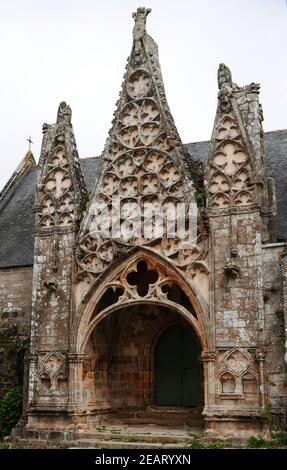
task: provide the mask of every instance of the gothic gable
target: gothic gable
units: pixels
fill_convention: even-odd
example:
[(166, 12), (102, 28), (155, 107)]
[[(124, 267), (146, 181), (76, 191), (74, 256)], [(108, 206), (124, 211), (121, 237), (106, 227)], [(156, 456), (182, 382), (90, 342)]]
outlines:
[(221, 64), (218, 71), (218, 83), (219, 87), (218, 102), (218, 107), (211, 145), (207, 181), (210, 208), (225, 208), (235, 206), (249, 206), (255, 203), (256, 199), (255, 188), (253, 180), (255, 168), (253, 156), (253, 150), (244, 127), (240, 112), (234, 94), (239, 87), (232, 83), (230, 70), (223, 64)]
[[(148, 246), (163, 253), (180, 269), (185, 269), (194, 261), (203, 260), (206, 256), (205, 234), (202, 226), (198, 231), (200, 235), (186, 248), (190, 230), (184, 226), (184, 236), (171, 238), (166, 237), (169, 214), (177, 212), (179, 203), (194, 204), (194, 180), (198, 179), (198, 167), (192, 168), (177, 131), (167, 103), (160, 68), (156, 43), (148, 35), (145, 28), (146, 16), (150, 11), (140, 7), (133, 16), (135, 20), (133, 35), (133, 46), (126, 68), (123, 85), (112, 125), (101, 160), (98, 178), (80, 231), (76, 256), (78, 267), (78, 279), (82, 280), (85, 273), (97, 278), (117, 256), (123, 256), (133, 247), (139, 245)], [(181, 216), (187, 221), (188, 216), (185, 212)], [(162, 219), (154, 215), (159, 213), (163, 215)]]
[(86, 195), (86, 190), (84, 180), (81, 169), (74, 136), (71, 123), (71, 109), (63, 101), (59, 107), (57, 118), (57, 123), (53, 125), (44, 124), (43, 129), (44, 133), (42, 151), (39, 164), (41, 171), (38, 176), (36, 212), (37, 212), (37, 229), (41, 231), (48, 231), (52, 233), (56, 227), (65, 229), (73, 227), (76, 228), (79, 211), (80, 206)]

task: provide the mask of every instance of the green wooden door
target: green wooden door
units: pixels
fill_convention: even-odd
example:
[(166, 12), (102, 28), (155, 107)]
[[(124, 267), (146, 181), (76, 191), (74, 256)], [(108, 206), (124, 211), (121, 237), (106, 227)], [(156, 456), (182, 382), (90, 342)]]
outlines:
[(156, 347), (155, 356), (156, 392), (156, 402), (158, 405), (181, 406), (196, 406), (200, 404), (200, 369), (199, 358), (200, 350), (197, 342), (191, 332), (179, 325), (175, 325), (167, 330), (159, 339)]

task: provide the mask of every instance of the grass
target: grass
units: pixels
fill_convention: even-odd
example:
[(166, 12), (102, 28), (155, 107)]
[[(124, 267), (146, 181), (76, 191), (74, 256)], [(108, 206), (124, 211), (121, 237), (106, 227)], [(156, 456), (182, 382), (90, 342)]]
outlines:
[(270, 449), (287, 448), (287, 433), (285, 432), (272, 432), (271, 435), (272, 440), (267, 440), (261, 437), (252, 436), (248, 439), (247, 443), (247, 447), (250, 448), (261, 448)]
[(202, 435), (197, 435), (190, 433), (189, 432), (189, 436), (192, 438), (190, 442), (187, 447), (187, 448), (192, 449), (224, 449), (229, 448), (232, 446), (226, 440), (220, 439), (213, 440), (209, 442), (202, 442)]
[(167, 439), (162, 439), (160, 442), (163, 444), (176, 444), (180, 441), (178, 439), (166, 438)]
[(111, 434), (121, 434), (121, 430), (112, 429), (110, 430)]
[(131, 443), (136, 442), (140, 442), (140, 439), (136, 438), (137, 437), (130, 435), (132, 436), (128, 436), (127, 438), (127, 442)]
[(9, 444), (3, 441), (0, 441), (0, 449), (8, 449), (10, 448)]
[(266, 439), (262, 437), (252, 436), (247, 440), (246, 444), (237, 443), (237, 444), (233, 441), (232, 443), (227, 440), (223, 439), (219, 439), (211, 440), (207, 442), (203, 440), (204, 436), (203, 434), (188, 433), (188, 435), (191, 439), (186, 448), (193, 449), (221, 449), (236, 448), (263, 449), (274, 449), (287, 448), (287, 432), (271, 432), (271, 439)]
[(109, 430), (104, 426), (100, 426), (95, 429), (99, 432), (105, 432)]
[(276, 433), (272, 432), (271, 435), (272, 439), (276, 442), (279, 447), (287, 447), (287, 432), (278, 432)]

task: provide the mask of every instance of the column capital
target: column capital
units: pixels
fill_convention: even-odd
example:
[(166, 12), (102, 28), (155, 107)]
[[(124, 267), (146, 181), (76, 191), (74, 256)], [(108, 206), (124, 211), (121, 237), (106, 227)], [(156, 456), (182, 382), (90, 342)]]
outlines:
[(214, 362), (217, 356), (217, 351), (213, 350), (203, 350), (201, 354), (201, 360), (204, 362)]
[(81, 363), (85, 362), (87, 356), (85, 355), (87, 354), (79, 353), (68, 353), (67, 356), (67, 362), (70, 363)]

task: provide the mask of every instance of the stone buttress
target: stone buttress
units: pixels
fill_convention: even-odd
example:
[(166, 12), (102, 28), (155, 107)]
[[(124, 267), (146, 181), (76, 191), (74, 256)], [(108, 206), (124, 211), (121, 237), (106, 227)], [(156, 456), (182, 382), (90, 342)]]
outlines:
[(53, 412), (58, 413), (66, 407), (68, 402), (68, 385), (67, 354), (69, 350), (69, 335), (71, 320), (71, 298), (74, 252), (74, 245), (81, 215), (86, 198), (86, 191), (71, 121), (71, 108), (63, 101), (59, 106), (56, 124), (43, 126), (43, 140), (38, 172), (35, 205), (35, 245), (34, 256), (30, 353), (28, 357), (29, 363), (29, 389), (27, 410), (29, 417), (29, 423), (33, 422), (33, 416), (45, 409), (46, 413)]
[(266, 352), (266, 339), (263, 292), (263, 268), (262, 243), (274, 241), (274, 225), (275, 219), (273, 185), (271, 180), (266, 177), (264, 157), (262, 121), (262, 110), (258, 99), (259, 85), (254, 83), (241, 88), (232, 82), (230, 71), (224, 64), (220, 64), (218, 72), (218, 105), (210, 147), (206, 183), (210, 232), (209, 249), (212, 254), (210, 258), (210, 305), (215, 334), (215, 351), (212, 364), (213, 379), (210, 384), (208, 403), (204, 411), (207, 427), (226, 433), (235, 429), (243, 433), (249, 429), (264, 429), (267, 405), (265, 356)]

